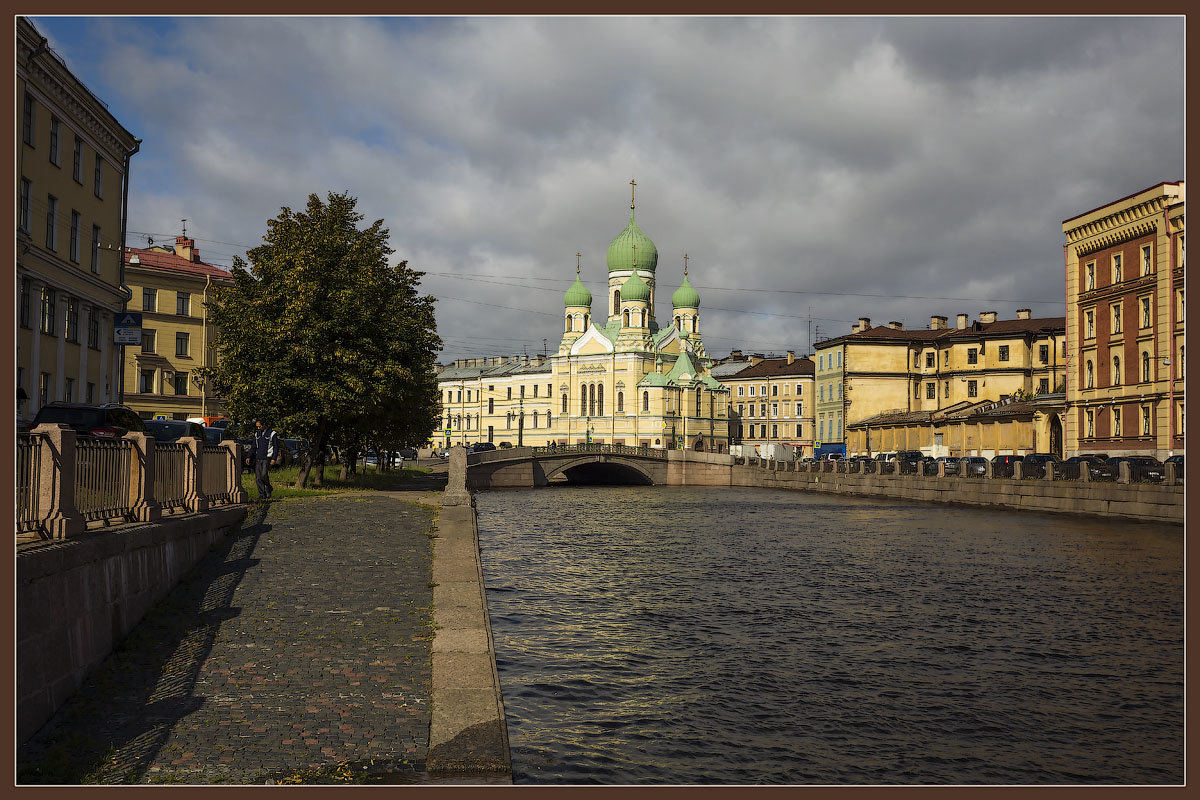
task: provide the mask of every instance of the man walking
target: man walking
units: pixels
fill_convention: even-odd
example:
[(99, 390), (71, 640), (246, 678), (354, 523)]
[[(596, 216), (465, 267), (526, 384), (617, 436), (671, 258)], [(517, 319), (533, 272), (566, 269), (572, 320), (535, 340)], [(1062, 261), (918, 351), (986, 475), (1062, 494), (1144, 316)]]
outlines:
[(269, 500), (273, 489), (269, 477), (269, 468), (275, 465), (279, 455), (279, 443), (277, 433), (261, 418), (255, 421), (256, 430), (247, 463), (252, 457), (255, 473), (256, 487), (259, 500)]

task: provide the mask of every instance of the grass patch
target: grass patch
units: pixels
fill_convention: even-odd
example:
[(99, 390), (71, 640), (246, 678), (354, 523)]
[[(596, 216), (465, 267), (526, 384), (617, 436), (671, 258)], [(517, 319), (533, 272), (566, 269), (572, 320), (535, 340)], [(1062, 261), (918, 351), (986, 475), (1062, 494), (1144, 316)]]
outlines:
[[(301, 489), (294, 487), (301, 468), (294, 465), (270, 470), (270, 478), (273, 488), (272, 499), (318, 496), (353, 491), (387, 490), (403, 488), (406, 483), (430, 473), (431, 469), (423, 467), (407, 467), (384, 472), (371, 468), (361, 468), (358, 473), (348, 475), (346, 480), (340, 480), (341, 465), (328, 465), (324, 467), (321, 488), (311, 486), (317, 471), (316, 466), (310, 471), (308, 487)], [(243, 472), (241, 479), (243, 488), (252, 500), (257, 497), (254, 472)]]

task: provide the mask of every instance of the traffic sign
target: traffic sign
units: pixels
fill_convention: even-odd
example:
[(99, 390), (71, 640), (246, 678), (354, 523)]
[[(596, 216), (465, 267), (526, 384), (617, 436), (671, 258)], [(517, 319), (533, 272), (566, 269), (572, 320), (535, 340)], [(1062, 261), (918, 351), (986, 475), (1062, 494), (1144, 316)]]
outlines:
[(153, 418), (157, 421), (167, 421), (167, 419), (166, 415), (157, 415)]
[(445, 437), (450, 437), (451, 435), (451, 430), (450, 428), (446, 428), (444, 432)]
[(138, 312), (122, 312), (117, 314), (114, 320), (114, 345), (136, 345), (141, 344), (142, 313)]

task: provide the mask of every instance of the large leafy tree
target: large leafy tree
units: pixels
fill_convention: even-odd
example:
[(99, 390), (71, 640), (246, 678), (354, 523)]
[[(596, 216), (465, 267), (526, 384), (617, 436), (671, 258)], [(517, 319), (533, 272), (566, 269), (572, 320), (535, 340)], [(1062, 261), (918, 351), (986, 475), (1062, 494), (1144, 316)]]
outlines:
[[(217, 365), (206, 372), (234, 419), (246, 420), (265, 415), (279, 429), (314, 442), (314, 452), (322, 453), (327, 443), (355, 443), (366, 438), (406, 447), (425, 442), (438, 420), (438, 394), (433, 361), (442, 343), (436, 334), (433, 297), (419, 294), (420, 272), (408, 268), (406, 261), (390, 267), (388, 233), (381, 219), (361, 230), (362, 215), (355, 211), (356, 200), (347, 193), (329, 193), (325, 203), (314, 193), (302, 213), (286, 207), (268, 225), (263, 244), (247, 252), (248, 262), (235, 257), (232, 286), (218, 288), (210, 298), (210, 316), (216, 327)], [(297, 484), (307, 484), (309, 464), (306, 460)]]

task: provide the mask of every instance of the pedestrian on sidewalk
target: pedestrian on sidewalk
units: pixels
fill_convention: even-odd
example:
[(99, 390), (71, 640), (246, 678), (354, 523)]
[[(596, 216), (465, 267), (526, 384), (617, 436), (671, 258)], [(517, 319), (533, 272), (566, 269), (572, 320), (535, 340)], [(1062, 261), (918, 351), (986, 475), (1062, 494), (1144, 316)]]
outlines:
[(256, 429), (247, 462), (253, 457), (253, 462), (258, 500), (269, 500), (273, 490), (269, 477), (269, 469), (275, 465), (279, 456), (279, 442), (277, 434), (264, 419), (260, 418), (255, 420)]

